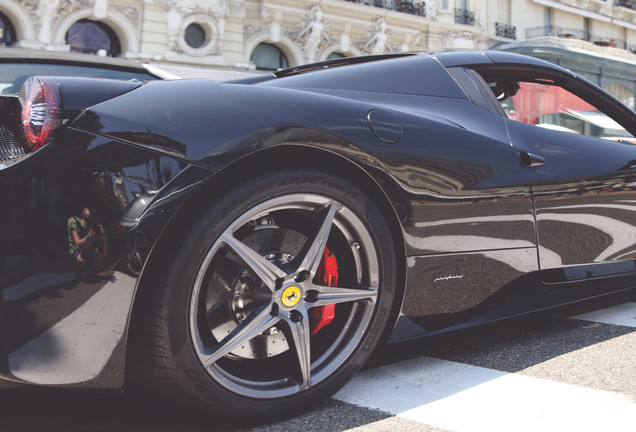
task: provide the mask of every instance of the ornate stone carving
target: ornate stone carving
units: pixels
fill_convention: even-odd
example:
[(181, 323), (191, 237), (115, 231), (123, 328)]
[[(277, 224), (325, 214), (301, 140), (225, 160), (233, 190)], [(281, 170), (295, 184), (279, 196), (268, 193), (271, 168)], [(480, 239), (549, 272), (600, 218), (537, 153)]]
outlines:
[(28, 12), (34, 25), (34, 31), (36, 35), (39, 31), (40, 25), (37, 13), (38, 0), (19, 0), (18, 3), (20, 5)]
[[(165, 0), (164, 7), (166, 11), (168, 30), (168, 49), (174, 53), (185, 53), (192, 56), (213, 55), (222, 53), (224, 25), (227, 14), (227, 0), (210, 0), (206, 2), (189, 0)], [(201, 25), (206, 31), (207, 42), (202, 47), (196, 48), (190, 47), (185, 40), (185, 32), (187, 27), (194, 23)]]
[(243, 27), (244, 40), (248, 40), (249, 39), (256, 34), (265, 31), (265, 28), (262, 26), (258, 26), (248, 25)]
[(165, 0), (164, 7), (166, 11), (173, 10), (179, 11), (183, 14), (192, 14), (197, 13), (210, 14), (217, 18), (225, 18), (227, 11), (227, 7), (226, 0), (210, 0), (206, 1), (186, 0)]
[(17, 3), (22, 6), (26, 9), (30, 11), (34, 11), (36, 9), (38, 2), (38, 0), (18, 0)]
[(261, 8), (261, 19), (267, 23), (271, 23), (274, 19), (274, 15), (270, 8), (263, 6)]
[(442, 48), (474, 48), (475, 38), (473, 34), (469, 31), (448, 31), (442, 35)]
[(436, 1), (430, 1), (430, 0), (425, 3), (426, 17), (433, 18), (431, 19), (436, 19), (437, 15), (437, 10)]
[(133, 7), (129, 7), (117, 5), (115, 8), (115, 10), (128, 19), (135, 28), (140, 28), (140, 14), (139, 10)]
[(247, 16), (247, 9), (244, 3), (240, 3), (232, 2), (228, 5), (228, 15), (233, 17), (240, 18), (246, 18)]
[(389, 35), (386, 28), (386, 21), (382, 18), (378, 18), (373, 24), (370, 31), (368, 39), (364, 45), (363, 50), (368, 53), (373, 55), (378, 54), (382, 54), (387, 51), (392, 51), (392, 49), (388, 43)]
[(70, 14), (81, 9), (93, 9), (93, 2), (88, 0), (60, 0), (60, 5), (59, 10), (62, 11), (66, 15)]
[(477, 24), (479, 28), (483, 30), (486, 29), (486, 14), (482, 8), (480, 7), (477, 12)]
[(398, 51), (402, 52), (406, 52), (416, 50), (414, 47), (418, 46), (421, 42), (423, 34), (420, 32), (414, 34), (412, 33), (399, 33), (393, 36), (392, 41), (393, 39), (394, 45), (398, 43), (398, 40), (402, 40), (401, 41), (398, 46)]
[(48, 44), (52, 42), (52, 30), (54, 27), (54, 21), (57, 17), (59, 12), (60, 0), (39, 0), (36, 11), (37, 21), (40, 24), (38, 32), (38, 40), (43, 43)]
[(325, 26), (322, 21), (322, 9), (318, 6), (314, 6), (310, 9), (308, 18), (305, 19), (303, 23), (302, 29), (295, 39), (298, 43), (302, 44), (302, 48), (306, 63), (314, 63), (319, 50), (325, 43), (330, 42), (330, 40), (325, 31)]

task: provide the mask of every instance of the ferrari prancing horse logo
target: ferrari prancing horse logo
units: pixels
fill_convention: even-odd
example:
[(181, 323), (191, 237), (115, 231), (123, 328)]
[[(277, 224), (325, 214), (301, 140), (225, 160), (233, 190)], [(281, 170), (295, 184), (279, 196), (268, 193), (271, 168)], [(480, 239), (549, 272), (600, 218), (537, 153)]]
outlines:
[(301, 297), (301, 292), (300, 288), (294, 285), (291, 285), (284, 290), (282, 294), (282, 302), (285, 307), (292, 307), (296, 305), (300, 301)]

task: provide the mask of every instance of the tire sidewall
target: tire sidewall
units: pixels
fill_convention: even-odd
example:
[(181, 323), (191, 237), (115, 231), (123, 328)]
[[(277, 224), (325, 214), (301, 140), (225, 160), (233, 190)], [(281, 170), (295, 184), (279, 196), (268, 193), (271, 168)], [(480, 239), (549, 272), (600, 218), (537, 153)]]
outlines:
[[(315, 171), (300, 170), (279, 172), (250, 180), (236, 187), (217, 201), (196, 221), (180, 246), (174, 250), (171, 275), (166, 285), (167, 340), (178, 387), (195, 403), (221, 412), (235, 414), (268, 415), (305, 409), (327, 398), (344, 385), (366, 361), (380, 339), (390, 313), (395, 289), (395, 265), (394, 250), (387, 226), (378, 210), (357, 188), (335, 176)], [(233, 221), (250, 209), (270, 199), (293, 193), (313, 193), (333, 198), (353, 210), (364, 223), (374, 242), (380, 269), (380, 289), (374, 312), (368, 327), (355, 350), (337, 371), (309, 389), (293, 395), (274, 399), (257, 399), (235, 394), (217, 382), (205, 369), (199, 360), (192, 342), (189, 319), (191, 298), (196, 276), (210, 248)]]

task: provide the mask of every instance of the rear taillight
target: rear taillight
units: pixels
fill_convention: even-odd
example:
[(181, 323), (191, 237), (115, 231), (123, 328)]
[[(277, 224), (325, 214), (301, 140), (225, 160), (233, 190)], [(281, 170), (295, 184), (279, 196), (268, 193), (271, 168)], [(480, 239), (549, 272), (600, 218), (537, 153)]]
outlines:
[(62, 104), (60, 91), (56, 81), (52, 78), (48, 77), (39, 77), (35, 76), (27, 79), (20, 92), (20, 98), (22, 106), (21, 120), (28, 147), (27, 151), (33, 151), (38, 149), (48, 142), (55, 131), (61, 125)]

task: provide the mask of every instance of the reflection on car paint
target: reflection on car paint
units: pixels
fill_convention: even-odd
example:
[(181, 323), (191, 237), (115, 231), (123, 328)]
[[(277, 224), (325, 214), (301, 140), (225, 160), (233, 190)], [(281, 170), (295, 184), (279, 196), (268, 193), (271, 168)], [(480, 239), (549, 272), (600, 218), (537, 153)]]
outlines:
[[(408, 321), (403, 320), (402, 324), (408, 323), (408, 331), (395, 327), (397, 332), (407, 331), (410, 337), (426, 334), (444, 328), (458, 324), (463, 321), (486, 320), (484, 312), (496, 313), (496, 310), (489, 310), (488, 305), (504, 305), (508, 302), (515, 301), (516, 292), (510, 292), (510, 288), (524, 286), (520, 282), (525, 275), (537, 274), (536, 246), (528, 243), (525, 248), (504, 249), (511, 242), (504, 239), (486, 239), (501, 245), (503, 249), (484, 252), (436, 255), (413, 257), (409, 259), (408, 276), (411, 283), (417, 284), (420, 289), (408, 291), (405, 296), (402, 312)], [(431, 239), (439, 245), (468, 242), (478, 242), (484, 239), (474, 237), (459, 236), (455, 238), (445, 237)], [(439, 278), (442, 276), (460, 274), (461, 278)]]
[[(8, 354), (8, 367), (12, 376), (24, 381), (48, 385), (78, 384), (97, 378), (111, 359), (117, 346), (121, 342), (126, 326), (127, 309), (132, 300), (133, 290), (128, 288), (135, 283), (131, 277), (117, 271), (109, 275), (104, 275), (105, 271), (96, 275), (103, 285), (94, 295), (76, 309), (58, 321), (51, 327)], [(84, 289), (86, 284), (80, 281), (76, 283), (75, 289)], [(105, 277), (105, 281), (100, 280)]]
[[(2, 212), (0, 245), (3, 249), (0, 307), (2, 324), (0, 351), (0, 375), (12, 380), (54, 385), (78, 384), (98, 379), (103, 370), (123, 368), (123, 336), (139, 273), (149, 251), (140, 240), (140, 235), (147, 236), (146, 241), (152, 243), (166, 221), (193, 188), (209, 174), (209, 170), (190, 166), (186, 163), (137, 148), (117, 145), (106, 139), (72, 132), (75, 144), (62, 153), (47, 154), (47, 149), (30, 157), (28, 163), (19, 166), (26, 175), (19, 177), (0, 170), (0, 183), (12, 187), (2, 189), (12, 203), (12, 212)], [(99, 258), (79, 266), (70, 243), (70, 231), (84, 224), (83, 239), (90, 232), (96, 239), (91, 254), (99, 253)], [(101, 380), (101, 387), (119, 388), (124, 380), (122, 374), (109, 375)], [(96, 225), (91, 231), (86, 219), (88, 208)], [(31, 240), (15, 243), (11, 239), (21, 237)], [(28, 225), (37, 227), (35, 231), (24, 231)], [(74, 195), (63, 195), (70, 188)], [(44, 239), (58, 239), (54, 243)]]
[(634, 192), (630, 190), (626, 191), (611, 192), (602, 184), (586, 188), (583, 192), (575, 191), (568, 193), (552, 195), (539, 195), (537, 205), (537, 224), (539, 231), (539, 244), (555, 253), (548, 257), (539, 251), (540, 265), (543, 270), (543, 280), (555, 282), (555, 271), (546, 271), (565, 266), (586, 266), (584, 272), (570, 270), (568, 274), (560, 273), (568, 280), (605, 276), (615, 269), (614, 263), (634, 259), (636, 255), (636, 224), (634, 217), (636, 206), (630, 202)]

